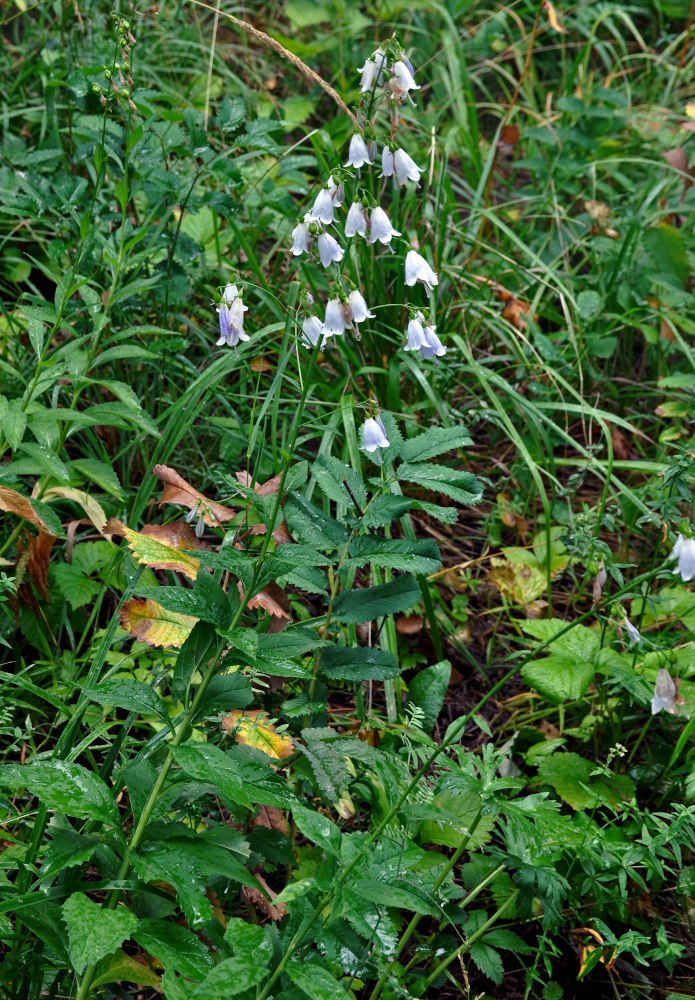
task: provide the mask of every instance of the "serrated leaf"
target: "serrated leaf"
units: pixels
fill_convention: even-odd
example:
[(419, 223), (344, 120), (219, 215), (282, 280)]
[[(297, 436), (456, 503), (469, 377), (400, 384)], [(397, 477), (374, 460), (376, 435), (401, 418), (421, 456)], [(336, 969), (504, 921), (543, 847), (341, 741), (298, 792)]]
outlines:
[(112, 792), (102, 780), (80, 765), (60, 760), (34, 762), (26, 765), (11, 764), (0, 767), (0, 786), (16, 789), (25, 788), (32, 794), (37, 796), (49, 809), (74, 817), (97, 820), (120, 830), (120, 820), (117, 806)]
[(50, 449), (35, 442), (25, 441), (19, 447), (20, 454), (29, 456), (33, 461), (39, 474), (51, 476), (63, 483), (69, 483), (70, 476), (67, 468), (60, 458)]
[(321, 659), (321, 668), (331, 680), (357, 681), (370, 680), (383, 680), (398, 676), (400, 672), (397, 660), (389, 651), (364, 647), (349, 647), (345, 648), (331, 647), (323, 651)]
[(414, 437), (405, 440), (400, 450), (401, 458), (406, 462), (422, 462), (447, 452), (469, 446), (473, 443), (466, 429), (463, 425), (452, 427), (431, 427)]
[(236, 710), (222, 720), (224, 727), (233, 734), (236, 742), (261, 750), (270, 757), (277, 759), (283, 759), (294, 754), (294, 743), (290, 736), (278, 734), (275, 729), (275, 725), (267, 721), (267, 713), (260, 711), (244, 711)]
[(90, 859), (96, 849), (102, 842), (94, 838), (82, 835), (73, 830), (50, 826), (51, 840), (42, 858), (41, 879), (48, 879), (65, 869), (81, 864)]
[(301, 963), (292, 959), (287, 966), (287, 972), (294, 983), (312, 1000), (351, 1000), (350, 995), (346, 991), (327, 969), (313, 962), (305, 961)]
[(360, 476), (348, 465), (331, 455), (321, 454), (312, 465), (312, 475), (324, 495), (335, 502), (351, 508), (355, 505), (345, 485), (344, 480), (348, 485), (357, 503), (364, 509), (367, 502), (367, 494), (365, 486)]
[(245, 785), (238, 766), (222, 750), (210, 743), (189, 743), (171, 750), (181, 769), (199, 781), (211, 784), (218, 789), (220, 794), (234, 803), (240, 804), (248, 808), (253, 808), (254, 803), (245, 790)]
[(379, 568), (388, 568), (418, 574), (429, 574), (437, 571), (442, 564), (437, 544), (431, 540), (387, 539), (378, 538), (372, 535), (360, 535), (351, 542), (348, 549), (349, 556), (343, 563), (347, 566), (360, 567), (370, 563)]
[(227, 997), (237, 995), (259, 984), (267, 975), (266, 963), (261, 963), (248, 956), (235, 957), (224, 960), (211, 970), (203, 981), (190, 995), (190, 1000), (227, 1000)]
[(419, 585), (412, 575), (406, 574), (386, 583), (369, 588), (355, 590), (339, 595), (334, 604), (334, 618), (339, 621), (350, 624), (365, 622), (387, 615), (409, 610), (419, 601), (421, 594)]
[(482, 487), (474, 475), (470, 472), (452, 469), (439, 465), (402, 463), (397, 469), (398, 479), (413, 482), (434, 493), (443, 493), (459, 503), (475, 505), (482, 500)]
[(102, 583), (88, 578), (77, 566), (67, 563), (59, 563), (52, 566), (51, 574), (61, 594), (69, 603), (72, 609), (75, 610), (91, 602), (102, 590)]
[(117, 949), (123, 941), (129, 938), (137, 926), (137, 916), (124, 907), (109, 910), (92, 901), (82, 893), (74, 893), (62, 906), (63, 915), (68, 929), (69, 951), (73, 966), (77, 975), (81, 975), (87, 966), (95, 963)]
[(408, 703), (416, 706), (421, 709), (424, 714), (422, 725), (424, 730), (428, 732), (432, 729), (442, 709), (451, 674), (451, 665), (449, 661), (444, 660), (419, 672), (409, 684), (408, 695)]
[(206, 884), (199, 864), (186, 849), (175, 845), (170, 840), (159, 844), (146, 844), (135, 854), (131, 855), (131, 862), (137, 875), (146, 881), (164, 881), (170, 884), (176, 891), (178, 901), (191, 928), (196, 929), (213, 916), (212, 906), (205, 894)]
[(551, 655), (541, 660), (531, 661), (522, 667), (521, 674), (524, 681), (553, 704), (559, 704), (564, 701), (574, 701), (582, 697), (594, 677), (595, 672), (593, 664), (570, 656)]
[(273, 945), (264, 927), (251, 924), (243, 919), (235, 917), (228, 918), (224, 937), (226, 942), (232, 946), (235, 956), (243, 957), (247, 959), (256, 959), (257, 964), (268, 964), (273, 953)]
[(504, 975), (504, 971), (502, 961), (498, 953), (491, 947), (479, 941), (472, 943), (470, 951), (472, 959), (480, 971), (491, 980), (498, 985), (502, 983)]
[(22, 409), (19, 401), (13, 399), (4, 409), (2, 423), (2, 432), (6, 439), (11, 449), (14, 451), (21, 445), (27, 425), (27, 418), (26, 414)]
[(377, 528), (389, 525), (407, 513), (413, 504), (411, 498), (395, 495), (381, 495), (371, 500), (359, 523), (365, 527)]
[(122, 625), (132, 636), (155, 646), (181, 646), (190, 634), (198, 619), (193, 617), (168, 611), (154, 601), (134, 598), (123, 604), (119, 610), (119, 619)]
[(434, 903), (423, 898), (414, 891), (391, 885), (379, 879), (369, 879), (363, 878), (357, 880), (349, 886), (350, 891), (355, 893), (358, 897), (380, 905), (426, 914), (435, 917), (441, 916), (441, 908)]
[(166, 544), (151, 536), (132, 530), (116, 519), (112, 518), (106, 525), (106, 531), (121, 534), (126, 538), (130, 549), (138, 562), (156, 569), (166, 569), (181, 572), (191, 579), (195, 581), (201, 561), (170, 545)]
[(339, 858), (342, 839), (342, 835), (337, 825), (326, 816), (295, 803), (292, 808), (293, 817), (296, 825), (303, 836), (335, 857)]
[(329, 517), (298, 493), (291, 493), (286, 501), (284, 511), (286, 522), (292, 534), (305, 544), (314, 546), (324, 551), (332, 551), (346, 542), (348, 534), (346, 527), (334, 519)]
[(167, 708), (158, 693), (149, 685), (141, 681), (129, 678), (112, 678), (101, 682), (98, 686), (85, 688), (85, 695), (102, 706), (122, 708), (129, 712), (134, 712), (142, 716), (155, 716), (170, 724)]
[(122, 498), (122, 489), (117, 475), (113, 467), (95, 459), (79, 458), (66, 463), (68, 468), (72, 468), (118, 499)]
[[(456, 848), (460, 846), (462, 839), (466, 839), (469, 851), (481, 847), (489, 840), (494, 826), (494, 819), (489, 815), (479, 815), (482, 803), (480, 796), (475, 791), (459, 792), (450, 789), (435, 793), (432, 801), (428, 806), (431, 811), (431, 819), (424, 820), (420, 832), (420, 838), (423, 843), (431, 843)], [(441, 818), (436, 817), (441, 809)]]
[(151, 918), (141, 920), (132, 935), (133, 939), (147, 952), (155, 957), (167, 971), (172, 969), (197, 982), (204, 978), (207, 969), (213, 967), (213, 960), (209, 950), (198, 937), (186, 928), (172, 921)]

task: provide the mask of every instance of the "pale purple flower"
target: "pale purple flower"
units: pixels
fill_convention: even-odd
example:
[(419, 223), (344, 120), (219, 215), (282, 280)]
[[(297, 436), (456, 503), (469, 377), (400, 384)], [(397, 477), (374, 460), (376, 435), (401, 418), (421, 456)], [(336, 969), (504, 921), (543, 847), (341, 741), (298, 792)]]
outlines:
[(675, 557), (679, 560), (675, 571), (679, 574), (684, 582), (691, 580), (695, 575), (695, 539), (684, 536), (680, 533), (673, 548), (671, 559)]
[(422, 319), (422, 313), (418, 313), (415, 317), (411, 318), (407, 327), (407, 343), (403, 350), (410, 351), (418, 350), (426, 344), (424, 329)]
[(415, 82), (412, 71), (412, 66), (408, 63), (398, 60), (391, 68), (391, 72), (397, 81), (399, 89), (407, 93), (411, 90), (421, 89)]
[(347, 324), (344, 307), (340, 299), (329, 299), (326, 305), (325, 319), (323, 326), (323, 333), (325, 338), (332, 336), (342, 335)]
[(377, 449), (390, 447), (385, 427), (380, 416), (376, 418), (368, 418), (363, 426), (362, 432), (364, 449), (370, 454), (377, 452), (375, 459), (379, 464), (382, 464), (382, 458)]
[(415, 181), (417, 186), (419, 186), (421, 168), (418, 167), (410, 156), (403, 149), (398, 149), (393, 155), (394, 170), (400, 186), (409, 180)]
[(445, 355), (446, 351), (435, 331), (435, 327), (427, 324), (424, 328), (424, 342), (420, 348), (420, 357), (427, 360)]
[(367, 221), (364, 210), (361, 202), (353, 202), (348, 212), (345, 225), (345, 236), (349, 238), (358, 234), (366, 238), (367, 230)]
[(428, 294), (431, 294), (432, 287), (438, 284), (438, 277), (424, 258), (414, 250), (410, 250), (406, 255), (405, 266), (405, 283), (409, 286), (413, 286), (419, 281), (425, 284)]
[(676, 715), (679, 713), (678, 705), (685, 703), (678, 693), (678, 686), (671, 676), (668, 670), (661, 667), (658, 671), (654, 689), (654, 693), (651, 702), (651, 711), (653, 715), (664, 709), (668, 714)]
[(236, 348), (240, 341), (249, 341), (249, 336), (243, 331), (244, 313), (249, 308), (244, 305), (241, 297), (237, 292), (236, 285), (227, 285), (223, 294), (224, 300), (218, 308), (220, 329), (220, 337), (216, 345), (228, 345)]
[(365, 300), (360, 291), (355, 289), (348, 294), (348, 308), (351, 314), (353, 323), (357, 324), (369, 318), (374, 318), (374, 314), (370, 312)]
[(365, 164), (371, 165), (373, 162), (369, 155), (369, 151), (361, 132), (356, 132), (352, 137), (349, 145), (348, 160), (344, 166), (351, 166), (358, 170)]
[(308, 213), (304, 215), (304, 220), (295, 227), (292, 233), (293, 241), (293, 245), (291, 249), (292, 254), (296, 256), (304, 252), (310, 253), (314, 236), (309, 225), (317, 220), (312, 214)]
[(370, 220), (370, 235), (368, 239), (368, 243), (373, 243), (378, 240), (385, 245), (390, 244), (392, 236), (399, 236), (402, 234), (393, 228), (387, 214), (381, 207), (377, 206), (372, 209)]
[(627, 633), (629, 640), (632, 644), (636, 644), (641, 641), (642, 637), (638, 629), (625, 617), (623, 624)]
[(318, 238), (318, 249), (321, 262), (325, 268), (329, 267), (332, 262), (340, 262), (344, 255), (344, 251), (332, 235), (323, 232)]
[(317, 344), (319, 338), (323, 336), (323, 342), (325, 344), (324, 325), (320, 319), (316, 316), (310, 316), (305, 318), (302, 327), (302, 340), (306, 346), (313, 347)]
[(329, 188), (324, 188), (319, 193), (316, 198), (311, 214), (325, 225), (332, 223), (334, 216), (334, 202)]

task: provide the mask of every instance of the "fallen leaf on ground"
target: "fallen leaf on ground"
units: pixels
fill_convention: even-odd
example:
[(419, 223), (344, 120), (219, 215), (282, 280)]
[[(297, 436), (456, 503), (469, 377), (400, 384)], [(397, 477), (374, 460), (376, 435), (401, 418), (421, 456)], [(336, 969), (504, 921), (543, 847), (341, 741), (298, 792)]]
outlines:
[(249, 473), (245, 471), (240, 471), (236, 473), (237, 481), (243, 486), (251, 488), (261, 497), (277, 494), (280, 484), (282, 476), (279, 474), (262, 484), (259, 484), (253, 481)]
[(30, 522), (43, 531), (50, 534), (48, 527), (34, 510), (29, 499), (15, 490), (8, 487), (0, 486), (0, 509), (18, 516)]
[(248, 607), (251, 610), (261, 608), (265, 610), (274, 617), (288, 620), (290, 619), (289, 608), (289, 602), (285, 593), (276, 583), (271, 582), (261, 591), (249, 600)]
[(135, 638), (154, 646), (169, 646), (180, 647), (189, 635), (198, 619), (192, 616), (169, 611), (151, 599), (133, 598), (122, 605), (119, 611), (119, 619), (123, 627)]
[[(42, 531), (35, 536), (27, 534), (28, 542), (28, 556), (26, 557), (25, 568), (31, 577), (37, 589), (45, 601), (50, 601), (50, 596), (48, 590), (48, 573), (51, 550), (57, 537)], [(21, 556), (26, 550), (24, 541), (20, 536), (17, 540), (17, 548)]]
[(241, 892), (249, 904), (256, 906), (268, 917), (272, 920), (277, 922), (284, 918), (287, 911), (286, 904), (281, 903), (276, 906), (271, 902), (279, 895), (273, 891), (260, 873), (256, 873), (255, 877), (262, 885), (270, 898), (270, 900), (265, 896), (261, 890), (253, 887), (242, 886)]
[(158, 464), (153, 467), (153, 473), (165, 483), (158, 506), (168, 503), (172, 503), (192, 509), (198, 508), (208, 526), (214, 526), (219, 523), (226, 523), (236, 516), (236, 511), (221, 504), (211, 500), (191, 485), (171, 467), (164, 465)]

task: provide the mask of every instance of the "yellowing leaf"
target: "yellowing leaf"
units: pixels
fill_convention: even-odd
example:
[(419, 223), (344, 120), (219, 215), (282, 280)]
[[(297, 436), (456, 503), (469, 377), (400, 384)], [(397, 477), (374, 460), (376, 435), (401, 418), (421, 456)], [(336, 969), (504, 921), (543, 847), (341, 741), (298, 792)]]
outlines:
[(262, 711), (247, 711), (235, 710), (230, 714), (222, 719), (223, 726), (229, 731), (233, 733), (237, 742), (260, 749), (272, 758), (283, 759), (291, 755), (294, 751), (294, 745), (291, 737), (281, 735), (276, 732), (274, 724), (263, 720), (267, 719), (267, 714)]
[(50, 533), (49, 528), (35, 512), (28, 498), (11, 488), (0, 486), (0, 509), (14, 514), (26, 520), (35, 525), (41, 530)]
[[(116, 518), (111, 518), (104, 527), (107, 532), (124, 536), (127, 540), (130, 548), (138, 562), (155, 569), (166, 569), (180, 572), (188, 576), (191, 580), (195, 580), (200, 563), (197, 558), (184, 554), (179, 548), (165, 543), (147, 534), (135, 531), (127, 527)], [(181, 537), (181, 547), (188, 547), (188, 543)]]
[(687, 117), (691, 119), (695, 119), (695, 103), (688, 103), (685, 107), (685, 113)]
[(55, 486), (47, 490), (44, 495), (44, 499), (53, 496), (57, 496), (66, 499), (72, 500), (80, 505), (93, 525), (98, 531), (102, 532), (107, 520), (106, 515), (101, 505), (84, 491), (70, 487)]
[(192, 616), (169, 611), (151, 599), (133, 598), (123, 604), (119, 612), (119, 619), (124, 628), (134, 637), (155, 646), (171, 646), (180, 647), (189, 635), (198, 619)]
[(550, 0), (544, 0), (543, 5), (548, 15), (548, 19), (551, 26), (557, 32), (565, 34), (567, 31), (560, 23), (556, 10)]

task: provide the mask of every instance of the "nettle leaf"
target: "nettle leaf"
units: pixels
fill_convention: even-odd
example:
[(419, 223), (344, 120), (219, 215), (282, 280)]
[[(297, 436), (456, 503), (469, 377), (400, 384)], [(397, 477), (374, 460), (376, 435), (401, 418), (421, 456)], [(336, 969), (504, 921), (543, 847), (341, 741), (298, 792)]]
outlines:
[(42, 880), (51, 878), (65, 869), (79, 865), (89, 860), (96, 849), (102, 842), (94, 838), (82, 835), (71, 829), (65, 829), (49, 825), (49, 830), (52, 838), (42, 858), (41, 875)]
[(437, 544), (432, 540), (383, 539), (370, 535), (361, 535), (351, 542), (348, 549), (349, 557), (344, 561), (344, 565), (358, 567), (370, 563), (379, 568), (388, 568), (418, 574), (431, 574), (441, 567), (441, 558)]
[(418, 707), (424, 712), (423, 729), (428, 732), (432, 729), (443, 706), (451, 674), (451, 662), (444, 660), (419, 672), (409, 684), (408, 695), (408, 703)]
[(241, 918), (231, 917), (227, 921), (227, 925), (224, 936), (225, 941), (233, 948), (235, 956), (256, 960), (260, 964), (267, 965), (273, 953), (273, 944), (269, 937), (265, 927), (254, 925)]
[(323, 651), (321, 658), (321, 668), (331, 680), (357, 681), (370, 680), (383, 680), (398, 676), (400, 672), (397, 660), (389, 651), (364, 647), (350, 647), (344, 648), (332, 647)]
[(291, 960), (287, 966), (287, 972), (294, 983), (312, 1000), (350, 1000), (350, 995), (340, 984), (327, 969), (313, 962)]
[(291, 493), (288, 497), (284, 509), (285, 519), (290, 531), (304, 544), (310, 545), (325, 551), (332, 551), (347, 542), (348, 532), (346, 527), (334, 519), (328, 516), (298, 493)]
[(155, 646), (182, 646), (199, 619), (189, 615), (170, 611), (151, 599), (132, 598), (121, 606), (118, 612), (121, 625), (134, 637)]
[(335, 857), (339, 859), (342, 839), (342, 835), (338, 826), (326, 816), (313, 811), (298, 804), (293, 804), (292, 809), (293, 817), (296, 825), (303, 836)]
[(407, 497), (395, 495), (381, 495), (371, 500), (360, 520), (360, 524), (368, 528), (377, 528), (389, 525), (407, 513), (413, 504), (413, 500)]
[[(352, 508), (354, 504), (353, 499), (363, 508), (367, 505), (367, 493), (365, 485), (361, 478), (351, 467), (333, 456), (322, 454), (317, 459), (312, 466), (312, 475), (315, 479), (318, 486), (327, 498), (339, 504)], [(352, 498), (345, 485), (345, 481), (352, 492)]]
[(593, 680), (595, 672), (593, 664), (575, 657), (552, 655), (541, 660), (531, 661), (522, 667), (521, 674), (524, 681), (553, 704), (559, 704), (565, 701), (579, 700)]
[(231, 758), (212, 743), (186, 743), (180, 747), (172, 748), (172, 752), (179, 766), (190, 776), (200, 781), (212, 784), (222, 796), (232, 802), (254, 809), (255, 799), (245, 789), (245, 785), (238, 766)]
[(334, 619), (349, 624), (365, 622), (387, 615), (409, 610), (420, 600), (421, 592), (417, 580), (408, 573), (386, 583), (369, 588), (355, 590), (339, 595), (334, 604)]
[(94, 902), (82, 893), (75, 893), (62, 905), (62, 911), (68, 931), (69, 951), (73, 967), (77, 975), (81, 975), (87, 966), (97, 962), (116, 950), (124, 940), (130, 938), (138, 923), (137, 916), (124, 907), (109, 910)]
[(442, 465), (416, 464), (403, 463), (399, 466), (397, 472), (399, 480), (413, 482), (434, 493), (443, 493), (459, 503), (472, 505), (480, 502), (483, 494), (482, 488), (476, 477), (470, 472), (452, 469)]
[(502, 983), (504, 974), (503, 964), (500, 956), (496, 950), (488, 945), (479, 941), (472, 944), (470, 950), (471, 958), (480, 971), (496, 984), (498, 985)]
[(153, 688), (144, 682), (128, 678), (113, 678), (101, 682), (98, 686), (84, 689), (84, 693), (92, 700), (103, 706), (118, 707), (144, 716), (153, 715), (163, 720), (166, 724), (171, 725), (167, 709), (161, 698)]
[(11, 764), (0, 767), (0, 785), (15, 789), (24, 788), (36, 796), (50, 809), (73, 817), (97, 820), (120, 830), (120, 820), (117, 806), (112, 792), (102, 780), (80, 765), (60, 760), (52, 760), (20, 765)]
[(405, 440), (401, 448), (401, 458), (406, 462), (422, 462), (444, 453), (465, 447), (473, 444), (466, 428), (462, 425), (451, 427), (431, 427), (414, 437)]
[(186, 928), (172, 921), (157, 919), (146, 919), (140, 921), (136, 929), (131, 936), (144, 950), (156, 958), (166, 970), (174, 970), (195, 981), (200, 981), (214, 964), (209, 950), (197, 936)]
[(131, 856), (131, 863), (136, 874), (145, 881), (165, 881), (175, 888), (178, 903), (184, 912), (188, 925), (194, 929), (201, 926), (214, 915), (212, 906), (205, 894), (206, 883), (200, 866), (187, 850), (173, 845), (170, 841), (154, 844), (145, 844), (138, 853)]
[(226, 1000), (230, 996), (234, 996), (250, 989), (260, 983), (267, 975), (266, 963), (262, 963), (252, 956), (244, 955), (223, 960), (207, 974), (206, 978), (189, 995), (189, 1000)]
[(75, 565), (67, 563), (59, 563), (52, 566), (51, 571), (52, 577), (63, 598), (68, 601), (72, 609), (76, 610), (91, 602), (102, 590), (102, 583), (87, 576)]

